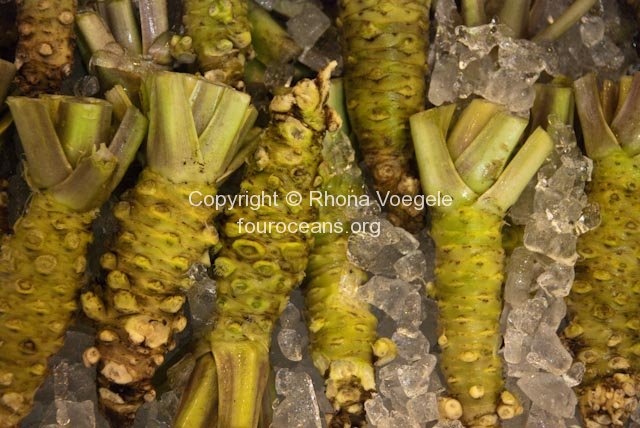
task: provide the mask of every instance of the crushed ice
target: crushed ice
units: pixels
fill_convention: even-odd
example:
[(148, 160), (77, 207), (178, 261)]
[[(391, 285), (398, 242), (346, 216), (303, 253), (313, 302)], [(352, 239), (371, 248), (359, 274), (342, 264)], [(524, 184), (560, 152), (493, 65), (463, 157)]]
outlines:
[(584, 188), (591, 175), (592, 163), (578, 149), (572, 128), (552, 119), (549, 131), (555, 142), (555, 149), (550, 158), (539, 171), (533, 192), (524, 194), (515, 207), (511, 222), (524, 226), (524, 245), (516, 248), (511, 255), (508, 263), (503, 316), (504, 347), (503, 352), (508, 375), (507, 384), (524, 400), (523, 405), (530, 410), (513, 422), (514, 426), (525, 426), (529, 428), (553, 426), (560, 427), (568, 426), (574, 416), (577, 400), (572, 387), (580, 383), (584, 372), (584, 364), (573, 361), (571, 354), (566, 350), (557, 334), (566, 313), (564, 298), (569, 294), (574, 275), (574, 265), (577, 258), (576, 243), (578, 236), (598, 224), (598, 211), (588, 204)]

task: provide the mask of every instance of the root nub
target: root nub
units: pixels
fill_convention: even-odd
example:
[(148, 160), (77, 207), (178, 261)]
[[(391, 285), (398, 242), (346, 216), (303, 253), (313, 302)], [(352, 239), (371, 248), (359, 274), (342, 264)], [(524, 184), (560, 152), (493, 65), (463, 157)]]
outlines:
[(623, 373), (617, 373), (599, 382), (579, 388), (579, 404), (581, 413), (588, 428), (594, 428), (616, 426), (623, 426), (630, 416), (637, 408), (640, 395), (640, 377)]

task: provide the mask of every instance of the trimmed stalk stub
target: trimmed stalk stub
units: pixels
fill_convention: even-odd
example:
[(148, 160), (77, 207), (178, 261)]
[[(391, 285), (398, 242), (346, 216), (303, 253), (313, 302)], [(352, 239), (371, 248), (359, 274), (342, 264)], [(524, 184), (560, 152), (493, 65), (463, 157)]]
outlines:
[[(431, 231), (436, 247), (436, 281), (433, 293), (439, 305), (439, 343), (442, 348), (442, 365), (451, 397), (440, 401), (441, 416), (451, 419), (461, 418), (464, 423), (474, 427), (488, 427), (497, 425), (499, 419), (509, 419), (522, 412), (522, 408), (512, 395), (503, 391), (502, 361), (498, 353), (501, 341), (499, 320), (502, 310), (501, 292), (504, 273), (504, 254), (501, 230), (505, 213), (516, 200), (553, 148), (551, 137), (540, 128), (534, 131), (511, 161), (506, 163), (527, 124), (500, 109), (479, 101), (471, 104), (459, 117), (466, 123), (476, 123), (471, 131), (463, 131), (457, 125), (448, 133), (453, 112), (453, 106), (439, 107), (411, 116), (411, 128), (423, 187), (425, 194), (441, 193), (452, 195), (452, 205), (434, 207)], [(450, 152), (452, 148), (459, 154), (454, 164)], [(506, 115), (508, 120), (501, 119), (499, 125), (493, 118)]]
[(611, 120), (611, 129), (605, 120), (592, 121), (593, 112), (603, 111), (600, 99), (591, 96), (597, 83), (592, 74), (578, 80), (575, 85), (578, 110), (585, 140), (590, 135), (611, 135), (610, 140), (592, 140), (586, 144), (588, 154), (594, 161), (594, 169), (588, 192), (589, 202), (600, 206), (600, 226), (584, 234), (578, 241), (577, 250), (580, 257), (576, 265), (576, 279), (567, 300), (567, 306), (570, 323), (563, 333), (566, 345), (585, 366), (583, 382), (576, 389), (583, 418), (589, 426), (623, 426), (637, 409), (640, 398), (640, 358), (638, 310), (640, 303), (640, 224), (637, 213), (640, 208), (640, 157), (637, 153), (638, 129), (636, 124), (638, 104), (632, 97), (638, 83), (638, 76), (634, 76), (633, 82), (620, 83), (618, 110)]
[[(90, 226), (99, 208), (115, 187), (133, 158), (146, 133), (147, 120), (133, 107), (128, 110), (111, 142), (87, 137), (98, 134), (111, 138), (101, 132), (111, 125), (111, 105), (101, 100), (46, 96), (38, 99), (11, 96), (8, 101), (26, 156), (26, 175), (34, 193), (23, 215), (16, 222), (12, 234), (3, 238), (0, 256), (0, 374), (5, 381), (0, 383), (0, 427), (14, 427), (30, 411), (35, 393), (46, 375), (47, 360), (62, 346), (66, 330), (77, 307), (76, 298), (85, 281), (86, 251), (92, 238)], [(65, 153), (71, 146), (79, 150), (76, 166), (71, 166), (71, 160)], [(99, 112), (88, 116), (81, 113), (86, 108), (93, 111), (96, 106)]]
[(137, 409), (145, 402), (156, 398), (151, 380), (157, 368), (164, 362), (165, 354), (175, 346), (174, 335), (185, 329), (187, 321), (183, 313), (185, 294), (195, 281), (186, 272), (209, 248), (218, 244), (218, 234), (212, 222), (218, 213), (202, 204), (203, 195), (215, 195), (218, 181), (242, 154), (245, 145), (242, 137), (251, 126), (255, 117), (247, 95), (228, 87), (186, 74), (163, 72), (147, 76), (143, 86), (143, 101), (150, 121), (147, 142), (147, 167), (141, 174), (135, 187), (127, 192), (112, 210), (121, 227), (108, 252), (102, 258), (102, 266), (107, 271), (105, 284), (82, 296), (84, 312), (96, 321), (98, 327), (95, 347), (98, 355), (98, 388), (100, 404), (116, 426), (126, 426), (132, 423)]

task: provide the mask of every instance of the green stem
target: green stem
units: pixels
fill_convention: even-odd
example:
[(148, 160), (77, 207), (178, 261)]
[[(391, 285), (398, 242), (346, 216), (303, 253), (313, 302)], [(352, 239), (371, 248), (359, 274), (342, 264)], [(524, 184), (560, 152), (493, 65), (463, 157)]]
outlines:
[(158, 37), (169, 30), (167, 7), (165, 0), (139, 0), (139, 4), (140, 22), (142, 38), (142, 50), (144, 54), (148, 53), (150, 48)]
[(574, 82), (574, 87), (577, 109), (582, 129), (587, 155), (593, 159), (598, 159), (603, 157), (620, 147), (612, 131), (606, 122), (600, 101), (596, 78), (595, 74), (591, 73), (582, 77)]
[(68, 178), (62, 182), (54, 186), (49, 190), (56, 200), (66, 206), (78, 212), (84, 212), (101, 205), (104, 200), (105, 190), (109, 183), (117, 165), (117, 160), (104, 145), (99, 150), (94, 152), (91, 156), (83, 158)]
[(611, 128), (623, 149), (632, 157), (640, 153), (640, 73), (636, 73), (633, 77), (631, 87), (625, 101), (620, 110), (616, 115), (611, 124)]
[(332, 78), (331, 83), (328, 101), (328, 105), (336, 111), (342, 120), (342, 125), (341, 130), (346, 136), (350, 135), (350, 127), (344, 91), (344, 83), (342, 78)]
[(16, 68), (14, 64), (10, 62), (0, 59), (0, 104), (3, 104), (12, 82), (16, 72)]
[(115, 46), (117, 43), (105, 21), (100, 15), (92, 11), (85, 11), (77, 14), (75, 20), (77, 28), (83, 40), (91, 54), (104, 49), (108, 47)]
[(138, 55), (142, 54), (142, 44), (131, 0), (108, 0), (106, 4), (109, 21), (109, 25), (115, 38), (120, 45), (126, 49), (129, 54)]
[(622, 76), (618, 82), (618, 96), (616, 110), (614, 116), (617, 115), (625, 101), (630, 91), (632, 83), (633, 77), (631, 76)]
[(605, 119), (607, 123), (611, 123), (615, 116), (618, 104), (618, 86), (611, 80), (607, 79), (603, 81), (602, 91), (601, 89), (600, 94), (600, 101), (602, 106)]
[(266, 68), (265, 65), (255, 58), (246, 63), (244, 73), (244, 80), (246, 85), (257, 84), (264, 84), (264, 76)]
[(447, 142), (449, 152), (454, 162), (460, 155), (476, 137), (487, 123), (495, 114), (505, 109), (500, 105), (479, 98), (473, 100), (463, 111), (460, 116), (449, 135)]
[(261, 62), (266, 65), (286, 63), (295, 59), (302, 53), (302, 48), (296, 44), (294, 40), (289, 36), (285, 29), (281, 27), (279, 23), (273, 19), (267, 11), (250, 1), (249, 19), (251, 23), (251, 34), (253, 47), (256, 53), (256, 58)]
[(469, 27), (473, 27), (483, 25), (487, 23), (487, 17), (486, 17), (484, 0), (462, 0), (462, 14), (465, 25)]
[[(166, 72), (154, 74), (147, 82), (146, 100), (149, 110), (150, 125), (147, 154), (150, 168), (174, 182), (204, 182), (213, 183), (223, 173), (226, 166), (239, 147), (238, 141), (243, 131), (253, 123), (255, 115), (250, 106), (250, 96), (233, 89), (183, 74)], [(203, 84), (213, 86), (204, 90)], [(202, 167), (203, 162), (207, 167), (205, 171)], [(198, 129), (203, 128), (199, 136)]]
[(130, 164), (133, 160), (147, 132), (148, 122), (142, 113), (131, 104), (127, 109), (121, 121), (120, 125), (109, 146), (109, 151), (114, 155), (118, 162), (107, 190), (104, 194), (108, 196), (117, 186), (126, 172)]
[(502, 3), (501, 9), (498, 14), (500, 22), (505, 24), (512, 29), (516, 38), (525, 38), (526, 36), (531, 0), (507, 0)]
[(89, 155), (102, 144), (107, 143), (111, 129), (112, 105), (106, 101), (91, 102), (81, 99), (72, 99), (66, 98), (59, 103), (57, 111), (57, 131), (62, 147), (71, 166), (75, 167), (80, 159)]
[(560, 86), (552, 83), (553, 84), (535, 84), (536, 95), (532, 109), (529, 129), (534, 130), (540, 126), (545, 129), (549, 126), (549, 120), (552, 115), (558, 118), (562, 123), (569, 124), (573, 124), (574, 104), (573, 92), (571, 87)]
[(572, 27), (575, 23), (579, 21), (581, 17), (587, 13), (596, 2), (598, 0), (576, 0), (571, 6), (564, 11), (560, 17), (547, 27), (534, 36), (531, 40), (535, 42), (551, 42), (557, 39)]
[(129, 107), (133, 106), (131, 101), (123, 87), (119, 85), (117, 85), (104, 93), (105, 99), (111, 103), (113, 107), (113, 111), (118, 120), (122, 121)]
[(455, 167), (463, 180), (473, 191), (480, 194), (489, 188), (502, 172), (506, 163), (521, 137), (528, 123), (526, 119), (501, 111), (492, 118), (468, 147), (455, 162)]
[(40, 188), (47, 188), (61, 182), (71, 174), (72, 168), (67, 160), (55, 130), (54, 124), (50, 116), (48, 107), (44, 100), (21, 97), (9, 97), (7, 100), (20, 137), (29, 169), (28, 176), (33, 186)]
[[(450, 195), (453, 199), (453, 206), (474, 200), (476, 196), (475, 192), (466, 185), (456, 170), (446, 146), (445, 137), (441, 124), (441, 117), (447, 113), (444, 109), (452, 106), (431, 109), (411, 116), (410, 120), (411, 130), (422, 186), (425, 194), (435, 194), (439, 192)], [(446, 209), (446, 207), (438, 207), (438, 209)]]
[(174, 182), (183, 182), (190, 181), (194, 176), (198, 176), (198, 164), (202, 164), (202, 156), (199, 145), (194, 121), (188, 99), (184, 96), (185, 90), (183, 79), (179, 75), (172, 73), (160, 73), (151, 77), (147, 83), (149, 100), (148, 107), (150, 124), (147, 147), (147, 158), (151, 169)]
[(216, 365), (211, 353), (204, 353), (197, 361), (186, 389), (183, 394), (180, 405), (173, 426), (175, 428), (202, 428), (215, 427), (217, 423), (216, 417), (216, 413), (218, 401), (218, 391)]
[(500, 214), (505, 214), (508, 209), (517, 201), (522, 192), (544, 162), (553, 149), (554, 145), (553, 141), (547, 132), (541, 128), (537, 128), (529, 137), (523, 146), (518, 152), (492, 187), (488, 190), (477, 200), (476, 205), (480, 206), (490, 212), (495, 211)]

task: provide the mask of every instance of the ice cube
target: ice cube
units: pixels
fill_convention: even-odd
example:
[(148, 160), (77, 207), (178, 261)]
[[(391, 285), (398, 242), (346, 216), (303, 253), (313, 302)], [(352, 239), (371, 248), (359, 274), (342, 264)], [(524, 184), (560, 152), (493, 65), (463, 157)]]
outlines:
[(292, 64), (286, 63), (272, 63), (266, 67), (264, 75), (264, 85), (272, 92), (274, 92), (280, 88), (287, 86), (289, 86), (293, 78), (295, 70)]
[(313, 4), (307, 3), (302, 11), (287, 21), (287, 31), (298, 45), (305, 47), (312, 47), (322, 35), (331, 25), (331, 21), (322, 10)]
[(294, 329), (285, 328), (280, 330), (277, 338), (280, 349), (283, 355), (291, 361), (302, 361), (302, 336)]
[(504, 348), (503, 355), (507, 363), (513, 364), (517, 364), (521, 362), (525, 356), (529, 346), (530, 340), (530, 336), (514, 328), (508, 328), (504, 335)]
[(288, 369), (279, 369), (276, 375), (276, 389), (279, 394), (285, 395), (284, 399), (278, 403), (277, 407), (274, 409), (272, 426), (277, 427), (306, 428), (321, 428), (322, 426), (318, 405), (313, 384), (310, 376), (306, 373), (292, 372)]
[(408, 397), (415, 397), (424, 394), (428, 391), (430, 379), (429, 378), (435, 367), (437, 361), (435, 356), (431, 355), (426, 355), (425, 357), (408, 365), (404, 365), (398, 368), (398, 378), (405, 394)]
[(272, 10), (273, 10), (280, 14), (290, 18), (300, 14), (304, 9), (308, 3), (307, 0), (273, 0), (272, 6)]
[(418, 250), (408, 253), (396, 261), (393, 266), (395, 271), (400, 279), (409, 282), (422, 279), (425, 277), (427, 266), (426, 260), (424, 254)]
[(364, 405), (365, 409), (366, 417), (368, 422), (375, 426), (379, 424), (381, 420), (389, 417), (389, 410), (385, 407), (383, 399), (379, 394), (373, 394), (372, 398), (366, 401)]
[(395, 227), (394, 230), (398, 238), (397, 242), (395, 244), (396, 248), (404, 255), (410, 254), (416, 251), (420, 246), (420, 241), (412, 234), (407, 231), (401, 227)]
[(554, 329), (549, 328), (546, 324), (541, 324), (533, 338), (531, 345), (531, 349), (527, 357), (527, 361), (534, 366), (556, 375), (561, 375), (567, 371), (571, 366), (572, 362), (572, 357), (564, 347), (560, 339), (556, 334)]
[(545, 271), (536, 278), (538, 285), (550, 295), (556, 297), (564, 297), (568, 295), (572, 285), (575, 276), (573, 266), (556, 262), (546, 267)]
[(207, 329), (213, 325), (213, 314), (215, 313), (216, 293), (216, 282), (207, 275), (206, 271), (202, 274), (195, 275), (195, 282), (187, 292), (187, 296), (189, 304), (189, 308), (191, 317), (191, 325), (196, 335), (204, 333)]
[(508, 319), (508, 324), (517, 330), (526, 333), (532, 334), (536, 329), (544, 313), (548, 306), (546, 299), (542, 297), (536, 297), (526, 301), (525, 304), (512, 310), (509, 314)]
[(562, 428), (567, 427), (563, 419), (544, 410), (541, 406), (533, 405), (530, 411), (525, 428)]
[(94, 96), (100, 92), (100, 84), (98, 78), (95, 76), (89, 75), (85, 75), (75, 82), (73, 89), (74, 95), (80, 97), (90, 97)]
[(508, 275), (505, 285), (505, 302), (514, 307), (518, 307), (526, 302), (532, 289), (532, 285), (535, 279), (542, 270), (535, 254), (523, 247), (518, 247), (512, 253), (507, 266)]
[(429, 422), (439, 418), (437, 395), (434, 393), (427, 393), (423, 395), (412, 397), (407, 403), (407, 411), (409, 416), (414, 420), (418, 422)]
[(89, 400), (81, 401), (81, 402), (61, 400), (56, 400), (55, 404), (57, 409), (56, 421), (59, 427), (80, 428), (95, 428), (96, 426), (95, 410), (93, 402)]
[(580, 362), (575, 362), (567, 372), (562, 375), (562, 377), (565, 382), (569, 387), (573, 387), (579, 385), (582, 381), (585, 371), (585, 367), (584, 363)]
[(398, 349), (398, 355), (402, 358), (409, 362), (418, 361), (424, 358), (432, 357), (428, 354), (429, 350), (429, 343), (425, 336), (418, 330), (410, 328), (398, 328), (398, 330), (392, 334), (392, 338)]
[(545, 410), (554, 416), (568, 418), (574, 414), (577, 399), (574, 392), (567, 385), (561, 377), (548, 373), (531, 373), (522, 377), (518, 380), (517, 384), (522, 390), (532, 401), (536, 405)]
[(301, 321), (301, 317), (300, 312), (296, 306), (292, 302), (288, 302), (285, 308), (280, 316), (279, 321), (283, 328), (295, 328)]

